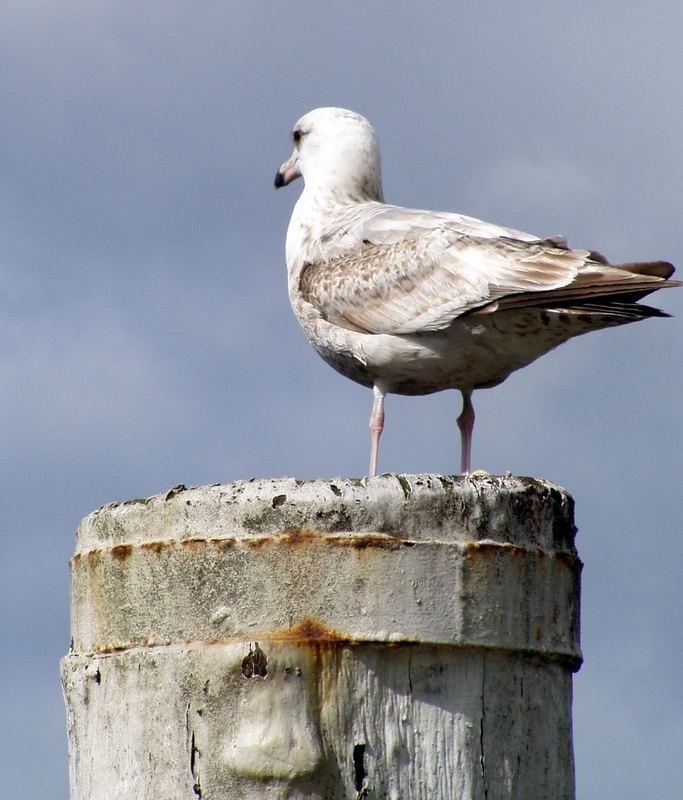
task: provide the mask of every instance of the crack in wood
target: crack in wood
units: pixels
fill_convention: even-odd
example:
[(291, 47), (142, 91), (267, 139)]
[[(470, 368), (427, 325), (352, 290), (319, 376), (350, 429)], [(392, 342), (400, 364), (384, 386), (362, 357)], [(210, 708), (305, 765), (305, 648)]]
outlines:
[(368, 796), (367, 775), (364, 762), (365, 750), (366, 746), (364, 742), (354, 745), (353, 752), (354, 776), (354, 783), (356, 791), (356, 800), (362, 800)]

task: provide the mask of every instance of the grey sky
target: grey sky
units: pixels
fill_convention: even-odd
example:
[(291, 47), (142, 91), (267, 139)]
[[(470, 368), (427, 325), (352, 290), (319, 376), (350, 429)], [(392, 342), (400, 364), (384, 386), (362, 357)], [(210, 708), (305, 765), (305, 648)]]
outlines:
[[(342, 105), (368, 115), (381, 136), (386, 198), (399, 204), (458, 211), (541, 234), (565, 233), (574, 245), (597, 248), (615, 262), (662, 257), (682, 266), (683, 107), (681, 101), (683, 6), (677, 2), (477, 3), (258, 2), (204, 3), (5, 0), (0, 11), (0, 423), (2, 526), (0, 581), (3, 628), (0, 751), (7, 760), (3, 783), (8, 797), (67, 797), (65, 735), (56, 661), (68, 648), (67, 564), (79, 518), (104, 502), (155, 493), (178, 483), (196, 484), (267, 475), (309, 477), (364, 474), (371, 394), (334, 373), (310, 349), (288, 308), (283, 236), (299, 187), (273, 192), (274, 171), (290, 152), (289, 128), (300, 115), (318, 105)], [(659, 293), (653, 303), (676, 315), (576, 339), (491, 391), (475, 393), (474, 466), (555, 480), (575, 495), (584, 571), (583, 648), (586, 661), (575, 682), (575, 741), (579, 798), (678, 798), (683, 788), (680, 662), (683, 657), (683, 539), (681, 535), (683, 290)], [(381, 469), (453, 473), (458, 465), (457, 392), (425, 398), (388, 398)]]

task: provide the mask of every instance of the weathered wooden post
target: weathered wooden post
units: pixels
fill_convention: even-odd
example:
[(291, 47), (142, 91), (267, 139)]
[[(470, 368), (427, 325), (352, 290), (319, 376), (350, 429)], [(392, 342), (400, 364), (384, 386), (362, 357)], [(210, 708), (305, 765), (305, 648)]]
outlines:
[(461, 478), (419, 475), (331, 481), (262, 480), (190, 489), (180, 487), (153, 498), (105, 506), (82, 521), (72, 568), (72, 648), (61, 664), (68, 716), (72, 800), (142, 800), (276, 798), (519, 799), (574, 798), (571, 726), (571, 674), (580, 665), (578, 610), (580, 563), (575, 552), (571, 499), (560, 489), (542, 481), (492, 476)]

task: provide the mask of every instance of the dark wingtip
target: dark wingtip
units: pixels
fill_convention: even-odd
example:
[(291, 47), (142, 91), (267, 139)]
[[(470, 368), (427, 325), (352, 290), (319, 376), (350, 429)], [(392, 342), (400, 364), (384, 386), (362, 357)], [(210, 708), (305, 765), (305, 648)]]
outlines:
[(278, 171), (276, 174), (274, 182), (274, 187), (277, 189), (281, 188), (285, 185), (285, 181), (284, 176), (282, 172)]

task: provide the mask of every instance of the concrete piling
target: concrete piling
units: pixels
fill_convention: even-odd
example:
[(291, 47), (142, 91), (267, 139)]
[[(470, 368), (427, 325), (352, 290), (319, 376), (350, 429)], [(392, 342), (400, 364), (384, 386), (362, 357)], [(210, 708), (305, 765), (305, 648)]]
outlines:
[(571, 498), (560, 488), (540, 480), (489, 476), (386, 475), (362, 480), (266, 479), (187, 489), (181, 486), (154, 497), (105, 506), (82, 520), (72, 565), (72, 648), (61, 664), (67, 709), (72, 800), (290, 798), (430, 798), (509, 798), (574, 800), (571, 718), (572, 673), (579, 667), (579, 561), (575, 549)]

